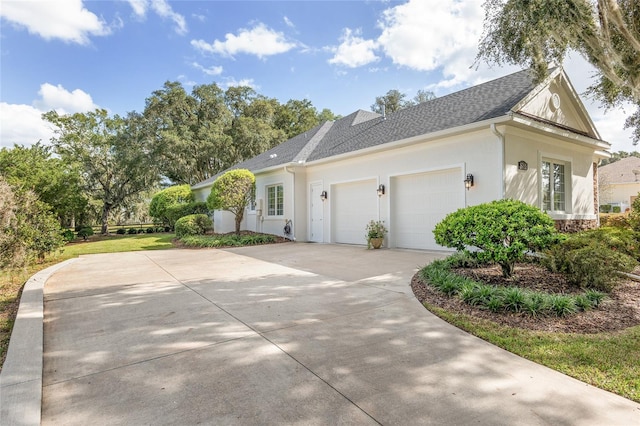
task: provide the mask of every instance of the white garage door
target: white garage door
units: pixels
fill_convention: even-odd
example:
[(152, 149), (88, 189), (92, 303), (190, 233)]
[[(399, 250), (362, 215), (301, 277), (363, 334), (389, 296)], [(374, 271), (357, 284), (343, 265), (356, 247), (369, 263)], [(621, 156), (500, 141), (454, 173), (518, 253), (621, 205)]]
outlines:
[(431, 172), (409, 175), (392, 178), (391, 182), (392, 186), (390, 193), (392, 207), (391, 212), (391, 223), (393, 238), (396, 247), (422, 249), (442, 249), (442, 247), (436, 244), (432, 232), (435, 226), (439, 222), (449, 213), (464, 207), (464, 186), (461, 168), (455, 168)]
[(376, 191), (376, 180), (367, 180), (333, 185), (330, 196), (332, 199), (332, 219), (333, 241), (337, 243), (356, 244), (366, 244), (366, 226), (369, 221), (378, 217), (377, 211), (378, 205), (378, 201)]

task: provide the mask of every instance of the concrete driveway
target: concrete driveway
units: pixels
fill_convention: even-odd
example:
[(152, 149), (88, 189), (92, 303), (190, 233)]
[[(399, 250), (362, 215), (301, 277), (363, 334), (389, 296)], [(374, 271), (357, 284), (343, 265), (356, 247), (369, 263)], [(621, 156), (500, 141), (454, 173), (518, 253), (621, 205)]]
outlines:
[(511, 354), (448, 325), (425, 310), (413, 296), (408, 282), (417, 268), (442, 255), (427, 252), (392, 250), (367, 251), (361, 247), (289, 243), (276, 245), (225, 250), (173, 250), (84, 256), (55, 273), (45, 284), (44, 360), (42, 424), (112, 425), (171, 424), (297, 424), (304, 425), (357, 424), (413, 425), (418, 424), (476, 424), (621, 425), (640, 424), (640, 405), (585, 384)]

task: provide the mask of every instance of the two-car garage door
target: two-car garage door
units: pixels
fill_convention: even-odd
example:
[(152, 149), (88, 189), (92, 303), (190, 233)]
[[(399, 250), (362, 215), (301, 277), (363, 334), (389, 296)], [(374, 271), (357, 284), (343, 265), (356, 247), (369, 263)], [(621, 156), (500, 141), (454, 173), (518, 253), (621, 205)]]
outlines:
[[(435, 243), (432, 230), (447, 214), (463, 207), (465, 202), (462, 168), (451, 168), (442, 170), (392, 177), (387, 192), (384, 196), (390, 204), (390, 232), (388, 237), (392, 247), (420, 249), (443, 249)], [(332, 240), (337, 243), (358, 244), (365, 244), (365, 227), (370, 220), (378, 218), (378, 198), (376, 193), (377, 183), (375, 179), (366, 180), (333, 185), (331, 190), (332, 220)], [(381, 208), (386, 209), (383, 202)]]
[(465, 201), (461, 167), (401, 176), (391, 178), (391, 189), (390, 194), (391, 209), (390, 213), (391, 221), (391, 235), (394, 247), (421, 249), (443, 249), (434, 242), (433, 230), (436, 224), (442, 220), (447, 214), (463, 207)]

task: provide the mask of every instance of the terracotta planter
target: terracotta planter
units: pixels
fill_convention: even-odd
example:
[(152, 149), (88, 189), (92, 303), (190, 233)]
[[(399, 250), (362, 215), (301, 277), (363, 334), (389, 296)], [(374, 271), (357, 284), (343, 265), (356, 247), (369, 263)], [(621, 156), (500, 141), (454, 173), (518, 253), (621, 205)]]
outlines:
[(382, 244), (383, 244), (384, 238), (371, 238), (370, 241), (371, 246), (375, 249), (377, 249), (381, 248)]

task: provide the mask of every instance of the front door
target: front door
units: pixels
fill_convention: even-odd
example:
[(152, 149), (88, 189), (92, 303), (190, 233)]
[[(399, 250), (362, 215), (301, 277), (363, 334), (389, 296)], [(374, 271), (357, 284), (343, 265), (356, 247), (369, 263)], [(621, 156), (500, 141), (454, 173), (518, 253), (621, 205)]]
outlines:
[(323, 202), (321, 198), (323, 187), (322, 183), (311, 183), (310, 198), (310, 236), (309, 241), (314, 242), (323, 242)]

